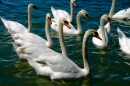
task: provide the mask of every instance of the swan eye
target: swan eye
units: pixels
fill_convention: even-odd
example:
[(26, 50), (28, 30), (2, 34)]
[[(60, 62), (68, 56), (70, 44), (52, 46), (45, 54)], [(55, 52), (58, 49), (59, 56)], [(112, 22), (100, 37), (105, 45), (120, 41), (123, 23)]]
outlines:
[(95, 33), (95, 37), (101, 40), (102, 40), (99, 35), (98, 32), (93, 32)]
[(63, 20), (65, 24), (65, 26), (66, 26), (70, 29), (72, 28), (70, 27), (68, 21)]
[(73, 1), (73, 5), (76, 6), (76, 1)]
[(94, 32), (96, 37), (98, 34), (99, 36), (98, 32)]
[(112, 24), (112, 23), (111, 19), (107, 17), (109, 23)]
[(68, 21), (63, 20), (65, 24), (68, 24)]
[(35, 9), (39, 9), (34, 5), (33, 8)]

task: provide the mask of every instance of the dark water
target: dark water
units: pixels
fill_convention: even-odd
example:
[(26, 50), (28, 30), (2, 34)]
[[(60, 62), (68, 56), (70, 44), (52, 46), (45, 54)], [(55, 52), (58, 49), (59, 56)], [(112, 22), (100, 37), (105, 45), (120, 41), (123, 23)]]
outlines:
[[(2, 22), (0, 22), (0, 86), (24, 86), (28, 85), (33, 86), (83, 86), (130, 86), (130, 55), (128, 55), (119, 50), (119, 47), (117, 35), (117, 27), (121, 27), (119, 28), (125, 33), (127, 37), (130, 37), (130, 21), (126, 21), (127, 25), (119, 22), (113, 21), (113, 25), (111, 25), (112, 46), (110, 46), (105, 49), (101, 50), (102, 49), (97, 49), (93, 44), (91, 38), (89, 41), (88, 45), (89, 59), (92, 71), (91, 76), (87, 77), (84, 79), (73, 80), (65, 81), (67, 83), (63, 84), (59, 81), (56, 81), (56, 83), (53, 83), (48, 77), (38, 76), (36, 74), (34, 70), (28, 65), (27, 61), (23, 60), (19, 60), (18, 56), (13, 49), (13, 48), (10, 42), (12, 40), (10, 36), (7, 32)], [(52, 6), (57, 9), (63, 9), (69, 12), (69, 0), (2, 0), (4, 4), (5, 5), (0, 5), (0, 16), (1, 16), (6, 19), (16, 21), (22, 24), (27, 27), (27, 7), (29, 3), (33, 3), (40, 9), (38, 10), (33, 10), (32, 14), (33, 32), (45, 38), (45, 32), (44, 28), (45, 18), (46, 13), (50, 12), (51, 13), (50, 7)], [(81, 19), (83, 30), (83, 32), (90, 28), (97, 30), (99, 23), (100, 17), (104, 14), (108, 14), (111, 6), (111, 0), (76, 0), (78, 6), (74, 8), (74, 17), (76, 17), (77, 12), (83, 9), (87, 10), (89, 14), (89, 21), (86, 21), (82, 16)], [(81, 67), (83, 68), (82, 55), (81, 49), (82, 45), (82, 39), (83, 35), (82, 35), (78, 37), (76, 36), (65, 36), (65, 41), (71, 61), (72, 60)], [(130, 4), (130, 0), (117, 0), (115, 8), (115, 13), (122, 9), (124, 9), (129, 8)], [(59, 41), (57, 37), (57, 33), (51, 30), (50, 29), (52, 38), (55, 44), (54, 50), (58, 52), (62, 52), (60, 50)], [(76, 23), (74, 25), (76, 28)]]

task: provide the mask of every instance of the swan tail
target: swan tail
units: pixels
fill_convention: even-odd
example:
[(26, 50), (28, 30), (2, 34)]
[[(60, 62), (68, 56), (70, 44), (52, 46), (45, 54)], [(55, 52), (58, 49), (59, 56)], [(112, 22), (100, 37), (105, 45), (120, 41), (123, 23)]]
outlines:
[(54, 19), (55, 17), (56, 9), (54, 9), (51, 5), (51, 9)]
[(1, 19), (3, 23), (7, 30), (9, 30), (8, 24), (7, 23), (8, 21), (1, 17)]
[(126, 38), (125, 34), (119, 29), (119, 26), (117, 29), (118, 35), (118, 37), (122, 39), (122, 38)]

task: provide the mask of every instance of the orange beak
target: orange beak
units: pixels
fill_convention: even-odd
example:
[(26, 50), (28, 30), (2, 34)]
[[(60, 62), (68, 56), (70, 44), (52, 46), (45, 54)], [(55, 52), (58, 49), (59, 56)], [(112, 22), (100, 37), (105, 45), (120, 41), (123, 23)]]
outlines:
[(89, 20), (89, 18), (88, 14), (85, 14), (86, 21), (87, 20)]
[(66, 27), (67, 26), (70, 30), (71, 28), (69, 25), (68, 21), (63, 20)]
[(51, 18), (49, 16), (48, 18), (48, 23), (51, 24), (52, 24)]
[(112, 21), (108, 19), (108, 21), (111, 25), (112, 23)]
[(68, 23), (65, 23), (65, 27), (66, 25), (70, 30), (71, 28)]
[(96, 37), (97, 38), (101, 40), (102, 40), (99, 36), (98, 34)]
[(76, 6), (76, 2), (74, 1), (73, 0), (73, 5)]

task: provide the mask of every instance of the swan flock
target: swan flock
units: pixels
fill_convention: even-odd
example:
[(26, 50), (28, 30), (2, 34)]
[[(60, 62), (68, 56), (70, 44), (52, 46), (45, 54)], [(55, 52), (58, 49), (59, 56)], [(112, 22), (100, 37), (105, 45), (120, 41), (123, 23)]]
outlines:
[[(116, 0), (112, 0), (112, 3), (110, 11), (108, 14), (102, 14), (102, 15), (99, 22), (100, 24), (99, 28), (97, 30), (85, 28), (86, 30), (85, 32), (83, 27), (82, 29), (82, 18), (84, 18), (88, 20), (91, 15), (89, 15), (89, 11), (82, 9), (78, 12), (76, 16), (74, 14), (74, 8), (75, 10), (77, 5), (76, 0), (70, 0), (70, 13), (64, 10), (60, 9), (56, 9), (52, 6), (50, 6), (50, 9), (52, 13), (46, 13), (45, 20), (45, 31), (46, 39), (34, 33), (33, 34), (32, 20), (30, 20), (34, 17), (31, 17), (32, 10), (36, 9), (35, 10), (35, 11), (38, 9), (35, 4), (31, 3), (28, 6), (27, 12), (28, 16), (28, 28), (27, 28), (23, 25), (15, 21), (7, 20), (2, 17), (1, 18), (2, 21), (5, 27), (11, 36), (13, 40), (11, 42), (16, 52), (19, 57), (19, 59), (25, 59), (27, 60), (29, 65), (36, 71), (37, 75), (48, 76), (49, 76), (51, 80), (58, 79), (62, 81), (62, 79), (75, 79), (84, 77), (88, 76), (91, 72), (91, 68), (90, 67), (91, 63), (89, 63), (89, 57), (88, 53), (89, 51), (87, 49), (89, 44), (88, 40), (92, 37), (92, 42), (97, 48), (102, 49), (107, 48), (111, 42), (112, 38), (110, 34), (111, 30), (111, 24), (113, 23), (112, 20), (129, 20), (130, 18), (130, 8), (122, 10), (116, 13), (114, 13), (115, 6), (116, 2)], [(66, 46), (64, 38), (64, 34), (77, 36), (83, 34), (82, 48), (82, 56), (84, 68), (79, 67), (78, 65), (71, 60), (68, 52)], [(118, 26), (117, 29), (118, 37), (120, 49), (127, 54), (130, 54), (130, 46), (129, 42), (130, 40), (123, 32)], [(61, 53), (57, 52), (53, 49), (55, 45), (51, 35), (51, 30), (56, 32), (58, 35), (60, 45), (61, 49)], [(76, 22), (77, 26), (77, 30), (73, 23)], [(3, 4), (0, 0), (0, 4), (2, 5)], [(76, 21), (74, 21), (74, 16), (75, 18), (76, 17)], [(105, 24), (106, 20), (108, 22)], [(87, 22), (92, 22), (90, 21), (86, 21)], [(51, 17), (53, 14), (53, 18)]]

